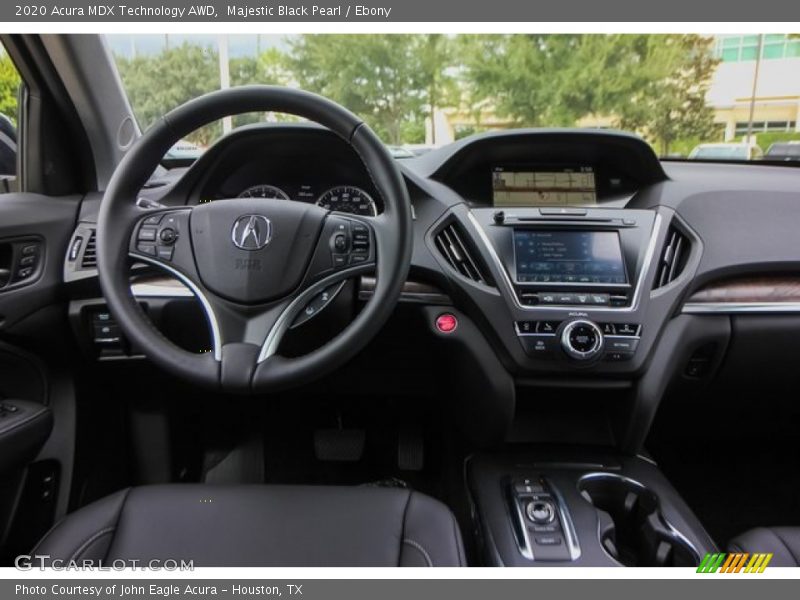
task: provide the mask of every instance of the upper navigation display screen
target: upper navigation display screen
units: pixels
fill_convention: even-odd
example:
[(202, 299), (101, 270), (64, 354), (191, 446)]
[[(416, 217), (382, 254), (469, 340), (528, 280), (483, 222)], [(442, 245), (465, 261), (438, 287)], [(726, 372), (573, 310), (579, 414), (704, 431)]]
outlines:
[(621, 249), (619, 235), (616, 231), (539, 231), (516, 229), (514, 235), (517, 282), (522, 283), (616, 284), (625, 284), (627, 280)]
[(592, 167), (581, 166), (565, 168), (544, 167), (540, 169), (522, 170), (500, 167), (494, 169), (492, 175), (493, 203), (495, 207), (526, 207), (549, 206), (594, 205), (597, 201), (595, 174)]

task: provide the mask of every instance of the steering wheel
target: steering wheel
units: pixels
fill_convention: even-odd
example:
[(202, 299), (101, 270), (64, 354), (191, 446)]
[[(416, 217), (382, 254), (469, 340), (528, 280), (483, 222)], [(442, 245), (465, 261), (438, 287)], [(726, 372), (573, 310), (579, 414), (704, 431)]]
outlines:
[[(335, 103), (308, 92), (272, 86), (246, 86), (210, 93), (176, 108), (145, 132), (120, 163), (110, 181), (102, 201), (97, 226), (98, 270), (100, 283), (108, 306), (124, 333), (156, 364), (186, 381), (227, 392), (260, 393), (288, 388), (311, 380), (338, 368), (364, 347), (387, 320), (399, 298), (409, 268), (412, 246), (412, 219), (407, 190), (396, 163), (377, 136), (357, 116)], [(312, 204), (276, 199), (226, 199), (200, 205), (145, 209), (136, 204), (138, 194), (170, 146), (199, 127), (229, 115), (269, 111), (293, 114), (324, 125), (350, 144), (360, 157), (383, 201), (385, 211), (375, 218), (328, 211)], [(208, 318), (213, 345), (210, 353), (192, 353), (175, 346), (155, 328), (130, 290), (129, 261), (142, 261), (162, 268), (187, 285), (199, 299)], [(374, 270), (377, 281), (372, 299), (337, 337), (305, 356), (289, 358), (278, 355), (279, 342), (300, 313), (346, 279)]]

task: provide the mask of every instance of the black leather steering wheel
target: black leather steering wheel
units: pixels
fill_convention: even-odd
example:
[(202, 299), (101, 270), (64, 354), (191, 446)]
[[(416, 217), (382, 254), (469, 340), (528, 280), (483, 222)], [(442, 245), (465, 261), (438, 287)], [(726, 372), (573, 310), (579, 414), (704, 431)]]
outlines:
[[(177, 377), (227, 392), (258, 393), (286, 388), (314, 379), (342, 365), (366, 345), (389, 317), (399, 297), (409, 268), (412, 245), (412, 220), (407, 190), (397, 165), (377, 136), (357, 117), (337, 104), (312, 93), (272, 86), (247, 86), (210, 93), (176, 108), (145, 132), (117, 167), (102, 201), (97, 228), (99, 278), (108, 306), (125, 334), (153, 361)], [(137, 195), (172, 144), (198, 128), (228, 115), (271, 111), (292, 114), (324, 125), (349, 143), (361, 158), (383, 200), (384, 212), (375, 218), (332, 212), (307, 203), (268, 199), (226, 199), (196, 206), (144, 209), (137, 205)], [(160, 334), (145, 314), (130, 288), (129, 262), (143, 261), (167, 270), (194, 291), (206, 311), (213, 340), (212, 352), (197, 354), (180, 349)], [(280, 341), (299, 313), (320, 295), (346, 279), (374, 269), (377, 280), (374, 295), (357, 317), (336, 338), (305, 356), (290, 359), (276, 354)]]

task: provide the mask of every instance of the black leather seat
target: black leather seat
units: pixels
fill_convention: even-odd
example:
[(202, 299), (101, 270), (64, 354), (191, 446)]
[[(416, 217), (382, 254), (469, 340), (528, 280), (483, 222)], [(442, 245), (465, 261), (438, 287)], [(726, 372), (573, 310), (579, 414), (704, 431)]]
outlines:
[(800, 566), (800, 527), (773, 527), (769, 528), (759, 527), (748, 531), (738, 536), (729, 542), (727, 549), (731, 552), (762, 553), (773, 553), (773, 557), (770, 562), (770, 566), (793, 567)]
[(33, 553), (64, 561), (101, 561), (107, 565), (118, 559), (149, 561), (154, 559), (193, 560), (195, 566), (466, 566), (458, 524), (450, 510), (437, 500), (409, 490), (365, 487), (250, 486), (182, 485), (178, 484), (127, 489), (93, 503), (67, 516), (45, 536)]

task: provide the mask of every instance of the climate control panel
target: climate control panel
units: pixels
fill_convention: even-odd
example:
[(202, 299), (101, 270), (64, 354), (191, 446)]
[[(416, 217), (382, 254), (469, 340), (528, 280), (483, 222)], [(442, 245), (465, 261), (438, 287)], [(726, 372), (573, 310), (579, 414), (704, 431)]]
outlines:
[(572, 319), (563, 321), (518, 321), (515, 325), (517, 334), (526, 353), (533, 358), (552, 360), (562, 360), (588, 364), (598, 361), (620, 362), (631, 360), (635, 354), (641, 335), (641, 325), (634, 323), (597, 323), (588, 319)]

